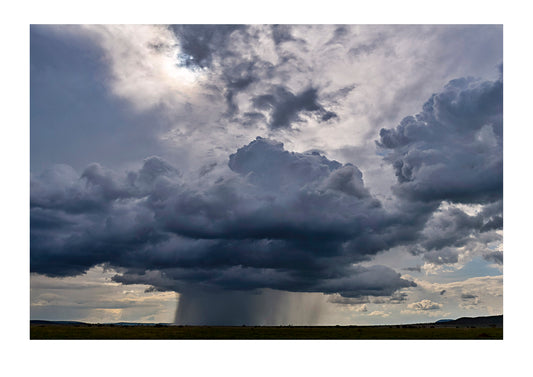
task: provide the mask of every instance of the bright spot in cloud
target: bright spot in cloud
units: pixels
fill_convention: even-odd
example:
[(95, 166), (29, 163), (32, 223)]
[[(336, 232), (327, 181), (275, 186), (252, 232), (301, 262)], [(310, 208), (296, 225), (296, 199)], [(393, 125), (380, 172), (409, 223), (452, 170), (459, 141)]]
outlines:
[(174, 108), (188, 101), (197, 94), (197, 83), (205, 76), (201, 70), (192, 70), (179, 66), (180, 47), (175, 35), (166, 27), (161, 25), (82, 25), (89, 35), (97, 40), (104, 52), (105, 56), (109, 63), (112, 79), (109, 83), (114, 94), (131, 101), (137, 110), (142, 111), (160, 105), (164, 105), (169, 108)]

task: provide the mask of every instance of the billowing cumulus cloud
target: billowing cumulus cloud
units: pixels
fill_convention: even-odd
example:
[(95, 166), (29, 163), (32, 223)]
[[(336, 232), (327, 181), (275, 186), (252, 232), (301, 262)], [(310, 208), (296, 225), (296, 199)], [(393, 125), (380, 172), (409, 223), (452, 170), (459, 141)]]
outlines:
[(405, 117), (397, 127), (392, 129), (381, 129), (378, 145), (387, 153), (385, 159), (393, 165), (398, 183), (395, 187), (395, 192), (402, 197), (418, 201), (447, 201), (459, 203), (489, 203), (501, 200), (503, 189), (503, 156), (502, 152), (503, 138), (503, 85), (501, 80), (490, 82), (464, 78), (450, 81), (441, 93), (433, 95), (424, 105), (422, 111), (414, 116)]
[[(393, 188), (394, 193), (401, 199), (412, 202), (440, 203), (438, 210), (433, 213), (421, 235), (420, 241), (411, 252), (422, 255), (425, 261), (431, 264), (453, 264), (458, 262), (462, 253), (483, 247), (479, 242), (483, 237), (484, 250), (480, 252), (487, 258), (501, 263), (499, 256), (485, 246), (491, 242), (481, 234), (488, 233), (494, 240), (501, 237), (495, 232), (503, 227), (502, 206), (503, 184), (503, 87), (502, 80), (482, 81), (466, 78), (449, 81), (442, 92), (433, 95), (424, 105), (422, 111), (414, 116), (405, 117), (395, 129), (381, 129), (377, 145), (385, 154), (384, 159), (393, 166), (397, 180)], [(473, 214), (469, 214), (459, 205), (476, 205), (480, 208)]]
[(421, 302), (416, 302), (408, 305), (408, 308), (418, 311), (423, 310), (421, 311), (432, 310), (437, 310), (441, 308), (443, 306), (440, 304), (427, 299), (423, 300), (419, 301)]
[(59, 166), (32, 179), (32, 200), (31, 261), (32, 271), (54, 276), (64, 276), (82, 273), (96, 264), (108, 264), (124, 272), (114, 280), (126, 283), (139, 283), (151, 285), (160, 290), (193, 291), (199, 286), (206, 290), (252, 290), (268, 288), (286, 291), (337, 293), (345, 297), (388, 296), (400, 288), (414, 286), (412, 282), (401, 278), (400, 274), (385, 266), (364, 267), (351, 264), (370, 259), (373, 254), (410, 239), (404, 234), (418, 230), (400, 215), (386, 212), (364, 186), (361, 172), (354, 165), (343, 165), (314, 152), (303, 154), (285, 151), (281, 143), (259, 138), (229, 157), (230, 175), (218, 177), (212, 184), (203, 187), (184, 182), (178, 170), (157, 157), (147, 158), (139, 170), (120, 176), (95, 164), (88, 166), (79, 177), (69, 167)]

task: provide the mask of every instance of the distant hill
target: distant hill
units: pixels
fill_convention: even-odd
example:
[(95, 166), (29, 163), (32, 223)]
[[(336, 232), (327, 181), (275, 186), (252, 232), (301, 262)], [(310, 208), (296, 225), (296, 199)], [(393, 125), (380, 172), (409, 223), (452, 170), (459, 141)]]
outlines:
[(40, 320), (30, 320), (30, 324), (49, 325), (54, 325), (52, 324), (61, 325), (87, 325), (86, 323), (77, 321), (58, 321)]
[(453, 320), (440, 320), (434, 323), (440, 326), (464, 326), (487, 327), (503, 327), (503, 315), (498, 315), (496, 316), (472, 317), (463, 317)]

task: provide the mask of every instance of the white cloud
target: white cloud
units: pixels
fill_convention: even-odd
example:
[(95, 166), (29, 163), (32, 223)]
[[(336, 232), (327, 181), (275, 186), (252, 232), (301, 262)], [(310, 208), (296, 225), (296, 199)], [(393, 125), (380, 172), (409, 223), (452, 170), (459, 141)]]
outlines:
[(427, 296), (442, 303), (442, 309), (453, 313), (455, 317), (464, 316), (489, 315), (498, 315), (503, 313), (503, 275), (497, 276), (488, 276), (474, 277), (464, 280), (445, 283), (434, 283), (419, 279), (414, 279), (418, 286), (412, 292), (418, 292), (418, 294)]
[(355, 309), (358, 312), (367, 312), (368, 310), (368, 308), (366, 304), (364, 304), (360, 306)]
[(412, 309), (417, 311), (424, 310), (422, 311), (429, 310), (434, 310), (441, 309), (442, 305), (440, 304), (427, 299), (422, 300), (422, 301), (409, 304), (407, 308)]

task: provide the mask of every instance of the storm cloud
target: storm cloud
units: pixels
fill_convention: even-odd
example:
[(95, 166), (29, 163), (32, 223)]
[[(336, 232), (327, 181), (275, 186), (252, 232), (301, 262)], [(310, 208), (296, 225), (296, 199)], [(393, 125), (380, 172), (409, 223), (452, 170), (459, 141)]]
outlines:
[(413, 282), (401, 278), (400, 274), (385, 266), (352, 266), (357, 262), (368, 260), (377, 252), (407, 241), (406, 234), (418, 231), (400, 215), (386, 212), (364, 186), (361, 172), (354, 165), (343, 165), (315, 152), (304, 154), (285, 151), (281, 143), (258, 138), (229, 157), (231, 173), (206, 187), (192, 186), (182, 180), (180, 173), (166, 162), (156, 157), (147, 158), (139, 170), (120, 176), (97, 165), (89, 165), (79, 177), (69, 167), (59, 166), (32, 179), (32, 198), (31, 261), (32, 271), (54, 276), (77, 275), (98, 264), (107, 264), (123, 272), (115, 281), (153, 285), (156, 289), (183, 292), (201, 287), (207, 290), (221, 289), (243, 291), (269, 288), (283, 291), (337, 293), (345, 297), (388, 296), (400, 288), (414, 286)]
[(385, 160), (393, 165), (398, 183), (394, 188), (397, 195), (415, 201), (447, 201), (459, 203), (488, 203), (501, 200), (503, 189), (503, 84), (501, 80), (493, 81), (480, 81), (469, 78), (463, 78), (450, 81), (441, 93), (435, 94), (424, 104), (422, 111), (414, 116), (405, 117), (395, 129), (381, 129), (378, 144), (386, 153)]
[[(458, 248), (476, 248), (473, 244), (482, 237), (482, 233), (491, 232), (493, 238), (502, 237), (493, 231), (503, 228), (503, 84), (501, 79), (494, 81), (482, 81), (469, 78), (450, 80), (442, 92), (434, 94), (423, 106), (422, 111), (414, 116), (405, 117), (394, 129), (381, 129), (377, 146), (384, 154), (384, 159), (394, 167), (397, 182), (392, 188), (398, 199), (411, 202), (439, 203), (426, 224), (418, 243), (413, 250), (413, 254), (423, 254), (424, 261), (434, 264), (457, 264), (461, 252)], [(485, 248), (484, 257), (501, 263), (499, 255)], [(465, 209), (474, 206), (480, 207), (475, 214), (467, 214)]]

